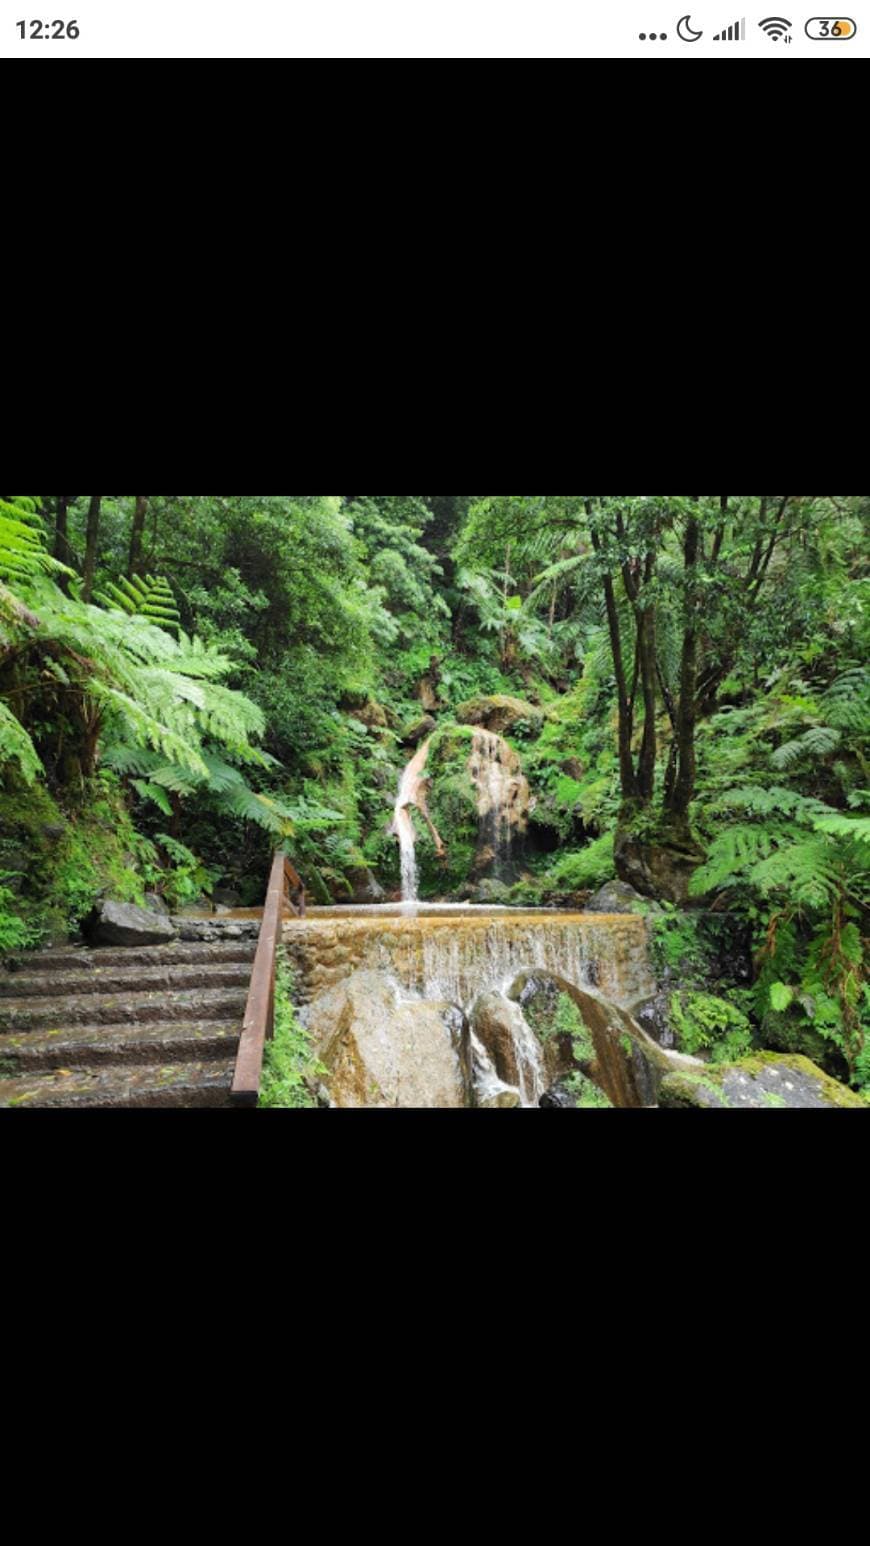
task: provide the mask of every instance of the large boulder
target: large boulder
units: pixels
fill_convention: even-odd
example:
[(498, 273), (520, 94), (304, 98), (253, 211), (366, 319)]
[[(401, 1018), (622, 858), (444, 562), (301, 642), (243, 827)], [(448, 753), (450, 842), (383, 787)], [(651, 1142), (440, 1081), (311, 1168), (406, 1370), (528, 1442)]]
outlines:
[(657, 898), (679, 905), (685, 904), (689, 897), (689, 884), (695, 871), (704, 863), (704, 853), (690, 838), (672, 833), (664, 834), (658, 839), (643, 837), (626, 828), (619, 828), (614, 843), (614, 859), (619, 878), (646, 896)]
[(84, 931), (94, 945), (131, 946), (148, 946), (165, 944), (174, 940), (176, 931), (170, 918), (131, 904), (105, 900), (92, 914)]
[(539, 734), (543, 727), (545, 714), (541, 708), (526, 701), (505, 695), (494, 695), (474, 699), (460, 705), (455, 713), (460, 723), (482, 727), (499, 736), (512, 731), (520, 724), (528, 725), (533, 734)]
[(359, 971), (316, 998), (302, 1014), (306, 1025), (314, 1032), (316, 1056), (328, 1071), (324, 1081), (332, 1104), (336, 1108), (460, 1108), (470, 1104), (468, 1028), (463, 1012), (454, 1005), (401, 997), (397, 983), (384, 972)]
[(586, 911), (603, 914), (623, 914), (648, 913), (650, 906), (649, 901), (638, 893), (632, 886), (618, 880), (614, 880), (605, 884), (586, 904)]
[(813, 1108), (848, 1107), (868, 1109), (863, 1098), (827, 1075), (807, 1058), (764, 1052), (731, 1063), (669, 1073), (662, 1081), (659, 1093), (659, 1105), (672, 1108)]

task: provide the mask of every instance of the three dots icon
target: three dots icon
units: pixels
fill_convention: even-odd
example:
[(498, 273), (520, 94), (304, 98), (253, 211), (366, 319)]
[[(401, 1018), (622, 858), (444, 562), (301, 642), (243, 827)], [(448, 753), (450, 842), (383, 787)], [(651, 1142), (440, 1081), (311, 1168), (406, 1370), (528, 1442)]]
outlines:
[(653, 32), (648, 34), (642, 32), (638, 36), (640, 41), (646, 41), (647, 39), (650, 41), (667, 41), (668, 33), (658, 33)]

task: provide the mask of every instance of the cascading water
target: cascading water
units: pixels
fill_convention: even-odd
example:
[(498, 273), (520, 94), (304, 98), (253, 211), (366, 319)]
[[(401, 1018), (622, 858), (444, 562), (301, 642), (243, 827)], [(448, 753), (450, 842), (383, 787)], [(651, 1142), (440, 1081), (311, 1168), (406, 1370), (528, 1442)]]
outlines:
[(481, 856), (486, 857), (491, 878), (502, 880), (508, 876), (514, 833), (523, 831), (531, 804), (529, 784), (523, 775), (519, 757), (504, 739), (485, 730), (477, 730), (474, 735), (470, 768), (471, 777), (478, 791), (478, 814), (481, 824)]
[[(306, 918), (286, 921), (283, 940), (293, 967), (303, 1021), (323, 1036), (334, 1022), (351, 1041), (346, 1055), (330, 1061), (344, 1104), (384, 1103), (381, 1076), (358, 1083), (359, 1067), (369, 1067), (356, 1036), (361, 1036), (382, 1069), (403, 1067), (394, 1103), (402, 1104), (407, 1090), (422, 1104), (442, 1102), (441, 1074), (449, 1063), (455, 1092), (446, 1104), (536, 1107), (556, 1076), (556, 1047), (538, 1039), (517, 1002), (526, 976), (549, 975), (585, 994), (583, 1011), (596, 1019), (596, 1044), (605, 1092), (615, 1105), (654, 1105), (656, 1089), (639, 1078), (633, 1041), (645, 1040), (644, 1060), (678, 1057), (655, 1046), (624, 1010), (655, 992), (644, 917), (424, 904), (409, 910), (400, 906), (312, 908)], [(345, 984), (372, 999), (373, 1013), (363, 1015), (359, 1006), (348, 1019), (342, 994)], [(429, 1086), (424, 1068), (431, 1053), (434, 1062)]]
[(418, 779), (428, 751), (427, 742), (403, 772), (394, 814), (394, 828), (399, 841), (401, 854), (401, 874), (403, 902), (414, 903), (418, 896), (418, 876), (416, 860), (415, 834), (412, 813)]
[(427, 740), (421, 746), (402, 774), (394, 815), (393, 830), (400, 844), (402, 893), (403, 904), (415, 904), (418, 899), (418, 874), (416, 858), (416, 835), (412, 812), (415, 807), (421, 812), (432, 834), (438, 854), (443, 853), (443, 845), (429, 815), (426, 799), (428, 780), (424, 774), (431, 742)]

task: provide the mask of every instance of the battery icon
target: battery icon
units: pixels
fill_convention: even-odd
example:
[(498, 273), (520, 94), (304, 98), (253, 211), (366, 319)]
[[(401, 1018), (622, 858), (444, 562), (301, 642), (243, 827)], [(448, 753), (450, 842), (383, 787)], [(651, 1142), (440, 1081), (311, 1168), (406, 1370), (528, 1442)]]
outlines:
[(813, 17), (808, 20), (805, 25), (805, 32), (808, 37), (814, 40), (827, 41), (839, 41), (853, 37), (857, 30), (856, 23), (851, 18)]

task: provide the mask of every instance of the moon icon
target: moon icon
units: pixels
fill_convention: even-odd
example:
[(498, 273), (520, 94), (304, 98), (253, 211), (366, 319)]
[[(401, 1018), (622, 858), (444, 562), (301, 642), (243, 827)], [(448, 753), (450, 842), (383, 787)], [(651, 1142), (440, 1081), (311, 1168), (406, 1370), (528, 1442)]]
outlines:
[(695, 31), (691, 28), (690, 21), (690, 16), (687, 14), (680, 19), (677, 24), (677, 32), (681, 40), (689, 42), (694, 42), (699, 40), (703, 35), (702, 31)]

